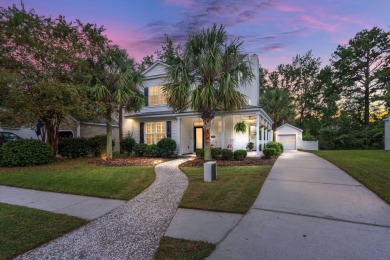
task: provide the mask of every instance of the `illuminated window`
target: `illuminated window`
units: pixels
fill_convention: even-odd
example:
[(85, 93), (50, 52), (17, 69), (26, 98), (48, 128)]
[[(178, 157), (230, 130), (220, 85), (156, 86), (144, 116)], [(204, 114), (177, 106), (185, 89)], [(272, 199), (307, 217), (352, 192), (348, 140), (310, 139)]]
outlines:
[(149, 92), (150, 106), (159, 105), (167, 104), (167, 101), (166, 96), (163, 92), (162, 90), (162, 86), (153, 86), (149, 88)]
[(218, 121), (218, 132), (221, 133), (222, 131), (222, 121)]
[(165, 123), (163, 122), (147, 122), (146, 125), (145, 131), (146, 141), (147, 144), (155, 144), (163, 138), (165, 137)]

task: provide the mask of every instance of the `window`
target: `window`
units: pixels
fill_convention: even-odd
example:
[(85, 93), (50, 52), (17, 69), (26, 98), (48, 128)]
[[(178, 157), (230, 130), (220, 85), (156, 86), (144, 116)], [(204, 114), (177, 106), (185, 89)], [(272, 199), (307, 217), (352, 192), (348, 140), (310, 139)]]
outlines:
[(222, 121), (218, 121), (218, 133), (221, 133), (222, 131)]
[(150, 122), (146, 123), (145, 133), (146, 137), (146, 144), (155, 144), (163, 138), (165, 137), (165, 123), (163, 122)]
[(149, 104), (152, 106), (156, 105), (160, 105), (167, 104), (167, 101), (166, 96), (163, 92), (162, 90), (162, 86), (153, 86), (149, 88), (149, 92), (150, 100)]

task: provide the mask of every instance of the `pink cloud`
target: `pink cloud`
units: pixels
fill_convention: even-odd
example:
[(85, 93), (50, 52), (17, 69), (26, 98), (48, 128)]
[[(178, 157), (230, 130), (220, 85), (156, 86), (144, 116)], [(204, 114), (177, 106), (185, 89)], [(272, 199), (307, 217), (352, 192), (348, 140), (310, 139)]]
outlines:
[(301, 16), (300, 20), (305, 23), (305, 25), (311, 28), (319, 30), (324, 30), (329, 32), (333, 32), (337, 31), (338, 24), (331, 24), (309, 16), (305, 15), (302, 16)]
[(149, 35), (138, 29), (129, 25), (123, 26), (119, 24), (105, 24), (107, 29), (106, 33), (109, 39), (115, 44), (124, 49), (126, 49), (129, 56), (133, 58), (137, 61), (141, 61), (144, 56), (152, 54), (160, 47), (154, 43), (149, 41)]
[(337, 16), (335, 15), (330, 17), (333, 18), (331, 19), (345, 23), (355, 24), (363, 26), (363, 27), (368, 28), (373, 27), (370, 24), (366, 23), (363, 21), (350, 17), (342, 16)]
[(275, 7), (277, 8), (277, 9), (283, 12), (304, 12), (304, 9), (297, 7), (290, 6), (284, 5), (279, 5)]

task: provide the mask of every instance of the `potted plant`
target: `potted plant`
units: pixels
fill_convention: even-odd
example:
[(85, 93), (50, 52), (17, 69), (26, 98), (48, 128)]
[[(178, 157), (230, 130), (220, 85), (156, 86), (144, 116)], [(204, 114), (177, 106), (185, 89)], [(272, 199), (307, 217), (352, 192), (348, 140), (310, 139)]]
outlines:
[(249, 151), (253, 151), (252, 150), (254, 147), (254, 143), (253, 142), (249, 142), (246, 147)]
[(240, 132), (244, 134), (246, 132), (247, 128), (247, 127), (244, 121), (243, 121), (236, 123), (236, 125), (234, 127), (235, 132), (238, 133)]

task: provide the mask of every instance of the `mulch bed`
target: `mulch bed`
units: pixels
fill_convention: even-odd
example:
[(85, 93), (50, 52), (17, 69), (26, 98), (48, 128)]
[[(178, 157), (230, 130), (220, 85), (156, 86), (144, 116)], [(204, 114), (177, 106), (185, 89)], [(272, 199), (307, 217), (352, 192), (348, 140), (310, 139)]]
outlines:
[(154, 166), (161, 163), (172, 160), (177, 158), (161, 158), (141, 157), (128, 157), (126, 158), (114, 158), (111, 160), (101, 160), (103, 159), (93, 160), (89, 161), (90, 164), (93, 164), (99, 166), (117, 166), (121, 167), (128, 166)]
[[(234, 166), (249, 166), (266, 165), (273, 166), (277, 158), (268, 159), (258, 158), (245, 158), (245, 159), (241, 161), (235, 160), (228, 161), (222, 160), (218, 160), (217, 162), (217, 166), (225, 167)], [(203, 167), (203, 165), (205, 161), (203, 159), (197, 158), (196, 159), (187, 161), (179, 165), (181, 167)]]

